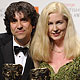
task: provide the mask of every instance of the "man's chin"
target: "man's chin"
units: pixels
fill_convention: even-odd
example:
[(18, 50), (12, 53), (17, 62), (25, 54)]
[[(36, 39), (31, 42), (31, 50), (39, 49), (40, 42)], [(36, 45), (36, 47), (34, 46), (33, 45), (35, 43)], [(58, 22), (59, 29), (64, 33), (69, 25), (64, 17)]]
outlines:
[(18, 40), (22, 40), (26, 37), (22, 36), (16, 36), (15, 39)]

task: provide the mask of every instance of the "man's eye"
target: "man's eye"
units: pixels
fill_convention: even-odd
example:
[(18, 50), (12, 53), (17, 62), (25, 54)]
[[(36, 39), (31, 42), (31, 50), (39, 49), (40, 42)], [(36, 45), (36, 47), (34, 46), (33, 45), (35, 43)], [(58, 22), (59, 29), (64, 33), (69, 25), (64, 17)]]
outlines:
[(48, 25), (53, 25), (53, 22), (49, 22)]

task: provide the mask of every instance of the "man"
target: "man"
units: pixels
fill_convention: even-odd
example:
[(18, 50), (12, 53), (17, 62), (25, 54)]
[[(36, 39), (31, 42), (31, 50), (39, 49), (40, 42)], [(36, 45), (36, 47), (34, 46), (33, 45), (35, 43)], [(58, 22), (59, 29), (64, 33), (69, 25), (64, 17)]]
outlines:
[(22, 75), (22, 80), (29, 80), (29, 73), (30, 69), (34, 68), (34, 65), (29, 53), (29, 50), (26, 50), (28, 51), (24, 54), (23, 54), (24, 52), (19, 51), (17, 55), (15, 51), (14, 52), (15, 48), (14, 46), (25, 47), (29, 48), (30, 43), (34, 34), (35, 29), (38, 19), (39, 15), (36, 11), (34, 7), (29, 3), (27, 2), (21, 1), (19, 2), (15, 2), (10, 4), (6, 10), (5, 13), (5, 17), (4, 22), (6, 26), (6, 29), (7, 33), (1, 34), (0, 35), (0, 80), (4, 80), (2, 78), (2, 65), (6, 63), (21, 64), (23, 67), (23, 72), (22, 70), (23, 77)]

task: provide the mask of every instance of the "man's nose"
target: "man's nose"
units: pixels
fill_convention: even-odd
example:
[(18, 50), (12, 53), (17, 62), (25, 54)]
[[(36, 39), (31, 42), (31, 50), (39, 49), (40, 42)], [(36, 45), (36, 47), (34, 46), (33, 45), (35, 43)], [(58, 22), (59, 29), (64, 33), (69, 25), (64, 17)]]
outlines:
[(21, 30), (23, 28), (21, 22), (19, 21), (17, 25), (17, 29)]

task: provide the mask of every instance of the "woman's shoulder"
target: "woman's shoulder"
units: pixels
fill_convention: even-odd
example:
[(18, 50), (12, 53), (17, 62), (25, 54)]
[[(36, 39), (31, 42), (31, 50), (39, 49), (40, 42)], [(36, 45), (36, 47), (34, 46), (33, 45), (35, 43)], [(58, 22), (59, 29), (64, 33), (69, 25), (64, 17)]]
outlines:
[(80, 56), (77, 57), (73, 59), (73, 63), (76, 64), (80, 65)]
[(46, 62), (43, 61), (39, 62), (39, 67), (43, 68), (44, 67), (49, 67), (50, 65)]
[(44, 67), (49, 69), (51, 72), (52, 73), (54, 73), (54, 71), (52, 67), (46, 62), (40, 62), (39, 68), (44, 68)]

